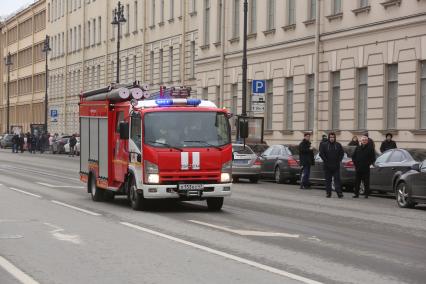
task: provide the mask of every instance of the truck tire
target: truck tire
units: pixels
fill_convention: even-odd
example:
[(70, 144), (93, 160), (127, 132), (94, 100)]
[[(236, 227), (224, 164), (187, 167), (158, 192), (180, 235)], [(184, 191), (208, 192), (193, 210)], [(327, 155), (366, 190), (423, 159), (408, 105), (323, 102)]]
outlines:
[(91, 175), (89, 179), (88, 185), (89, 187), (89, 191), (91, 194), (92, 200), (96, 202), (98, 202), (103, 201), (104, 197), (104, 190), (101, 189), (97, 187), (96, 182), (96, 177), (95, 179), (94, 175)]
[(136, 182), (133, 176), (130, 176), (129, 185), (129, 198), (130, 204), (133, 210), (137, 211), (141, 211), (146, 210), (147, 205), (147, 201), (146, 200), (143, 196), (143, 194), (138, 193), (136, 189)]
[(224, 199), (223, 197), (210, 197), (212, 198), (207, 198), (207, 202), (208, 208), (210, 211), (219, 211), (221, 210), (223, 205)]

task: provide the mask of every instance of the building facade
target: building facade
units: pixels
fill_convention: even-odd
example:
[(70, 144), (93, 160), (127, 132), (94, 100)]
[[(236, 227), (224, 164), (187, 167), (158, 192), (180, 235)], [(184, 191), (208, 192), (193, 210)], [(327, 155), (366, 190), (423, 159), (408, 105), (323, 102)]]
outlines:
[(7, 68), (3, 59), (9, 53), (11, 54), (10, 79), (9, 91), (10, 105), (9, 111), (10, 127), (18, 128), (25, 132), (30, 130), (31, 124), (40, 124), (44, 123), (44, 105), (45, 83), (45, 55), (42, 51), (43, 47), (43, 42), (46, 35), (46, 4), (44, 0), (40, 0), (5, 20), (1, 25), (1, 32), (0, 37), (2, 61), (0, 83), (1, 81), (0, 100), (0, 133), (7, 132), (7, 96), (8, 92), (7, 79)]
[[(336, 132), (338, 139), (344, 143), (367, 130), (374, 141), (382, 141), (386, 132), (393, 133), (398, 145), (406, 147), (422, 147), (426, 141), (426, 35), (424, 27), (426, 22), (426, 0), (249, 0), (248, 28), (248, 85), (253, 80), (266, 80), (265, 111), (251, 111), (251, 93), (248, 93), (247, 107), (250, 116), (264, 117), (265, 139), (268, 143), (297, 143), (305, 132), (312, 131), (316, 137), (331, 131)], [(126, 22), (122, 24), (121, 49), (119, 62), (121, 83), (136, 81), (149, 84), (152, 91), (158, 90), (160, 85), (192, 85), (195, 96), (211, 100), (237, 114), (241, 113), (242, 93), (243, 0), (122, 0)], [(103, 86), (116, 80), (116, 60), (117, 27), (112, 25), (112, 12), (119, 2), (115, 0), (49, 0), (45, 2), (47, 13), (47, 32), (50, 36), (52, 50), (49, 55), (49, 108), (58, 112), (58, 121), (49, 121), (49, 132), (68, 133), (78, 132), (78, 96), (80, 92)]]

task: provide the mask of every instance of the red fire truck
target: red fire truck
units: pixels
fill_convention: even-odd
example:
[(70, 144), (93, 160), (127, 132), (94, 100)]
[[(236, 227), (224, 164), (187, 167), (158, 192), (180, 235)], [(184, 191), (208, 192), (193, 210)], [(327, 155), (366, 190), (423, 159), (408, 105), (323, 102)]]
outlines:
[(80, 179), (87, 184), (87, 190), (95, 202), (112, 198), (116, 195), (125, 195), (129, 200), (132, 208), (136, 210), (148, 209), (150, 199), (206, 200), (209, 209), (214, 211), (222, 208), (224, 197), (231, 195), (232, 172), (232, 149), (229, 120), (230, 114), (224, 109), (217, 108), (213, 102), (189, 98), (190, 88), (171, 88), (159, 94), (148, 95), (147, 86), (140, 86), (135, 83), (130, 86), (118, 85), (111, 85), (105, 88), (82, 93), (80, 97)]

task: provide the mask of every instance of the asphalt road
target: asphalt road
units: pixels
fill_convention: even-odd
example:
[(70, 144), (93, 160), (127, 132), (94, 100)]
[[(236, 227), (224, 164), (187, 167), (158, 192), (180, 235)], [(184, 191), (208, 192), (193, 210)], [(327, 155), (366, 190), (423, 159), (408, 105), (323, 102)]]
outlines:
[(117, 198), (112, 202), (94, 203), (78, 179), (79, 159), (65, 156), (49, 155), (12, 154), (8, 151), (0, 151), (0, 283), (205, 283), (426, 283), (426, 206), (411, 210), (397, 208), (394, 198), (381, 196), (355, 200), (347, 192), (344, 199), (326, 199), (323, 189), (299, 190), (295, 185), (279, 185), (267, 182), (256, 184), (240, 183), (233, 186), (233, 196), (226, 200), (222, 212), (210, 213), (203, 202), (170, 203), (161, 201), (151, 212), (133, 212), (124, 198)]

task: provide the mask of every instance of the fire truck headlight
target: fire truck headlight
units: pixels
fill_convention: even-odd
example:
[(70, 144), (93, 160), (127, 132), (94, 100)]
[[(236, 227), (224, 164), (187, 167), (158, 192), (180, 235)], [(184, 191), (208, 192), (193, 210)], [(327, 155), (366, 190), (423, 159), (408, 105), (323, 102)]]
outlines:
[(160, 179), (158, 174), (148, 174), (147, 178), (148, 182), (148, 183), (153, 184), (158, 184)]
[(228, 173), (221, 173), (221, 182), (224, 183), (231, 182), (231, 175)]

